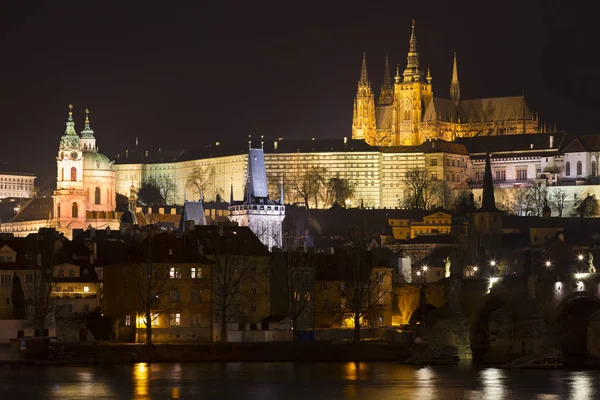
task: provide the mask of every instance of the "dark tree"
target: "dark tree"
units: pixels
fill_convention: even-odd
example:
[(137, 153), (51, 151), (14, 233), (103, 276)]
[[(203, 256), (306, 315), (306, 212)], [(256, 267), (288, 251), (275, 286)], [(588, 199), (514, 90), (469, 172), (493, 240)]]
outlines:
[(18, 319), (24, 319), (26, 312), (25, 301), (25, 297), (20, 278), (14, 271), (12, 281), (13, 285), (11, 295), (11, 301), (13, 305), (13, 312), (14, 316)]
[(128, 201), (128, 197), (117, 192), (116, 197), (116, 207), (117, 211), (121, 211), (122, 212), (126, 211), (128, 208), (129, 203)]
[(149, 180), (143, 183), (142, 184), (138, 192), (138, 198), (141, 203), (147, 206), (158, 206), (164, 204), (164, 199), (161, 193), (161, 189), (156, 181), (150, 178)]

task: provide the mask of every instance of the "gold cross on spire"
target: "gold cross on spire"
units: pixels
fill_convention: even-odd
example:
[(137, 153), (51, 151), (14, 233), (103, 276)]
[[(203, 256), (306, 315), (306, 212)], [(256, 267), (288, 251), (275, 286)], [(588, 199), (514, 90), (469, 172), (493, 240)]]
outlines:
[(72, 103), (71, 105), (70, 103), (68, 107), (69, 109), (69, 116), (72, 116), (73, 112), (72, 113), (73, 107)]
[(89, 123), (89, 109), (86, 108), (85, 113), (86, 114), (85, 121), (86, 124)]

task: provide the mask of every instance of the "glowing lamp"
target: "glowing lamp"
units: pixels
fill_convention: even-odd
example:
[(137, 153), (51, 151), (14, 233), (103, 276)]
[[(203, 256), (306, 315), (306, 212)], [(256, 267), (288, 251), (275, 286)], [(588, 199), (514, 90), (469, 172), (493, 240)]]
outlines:
[(579, 261), (582, 261), (584, 259), (584, 255), (583, 254), (579, 254), (577, 257)]
[(548, 268), (551, 266), (551, 262), (548, 260), (545, 262), (545, 266)]
[(494, 267), (496, 266), (496, 262), (495, 260), (491, 260), (490, 263), (491, 266)]

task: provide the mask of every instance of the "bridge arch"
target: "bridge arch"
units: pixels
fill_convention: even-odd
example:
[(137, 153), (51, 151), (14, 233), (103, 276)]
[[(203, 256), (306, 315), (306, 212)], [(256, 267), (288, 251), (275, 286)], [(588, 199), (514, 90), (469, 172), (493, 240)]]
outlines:
[(550, 345), (560, 348), (563, 354), (563, 361), (566, 363), (578, 363), (584, 361), (588, 355), (587, 340), (589, 317), (596, 312), (600, 310), (600, 297), (589, 292), (583, 291), (572, 293), (564, 298), (549, 318), (548, 331)]
[(490, 342), (489, 319), (492, 313), (509, 304), (509, 299), (504, 296), (495, 293), (491, 293), (484, 296), (472, 313), (469, 322), (469, 339), (473, 360), (482, 360), (490, 350), (491, 346)]

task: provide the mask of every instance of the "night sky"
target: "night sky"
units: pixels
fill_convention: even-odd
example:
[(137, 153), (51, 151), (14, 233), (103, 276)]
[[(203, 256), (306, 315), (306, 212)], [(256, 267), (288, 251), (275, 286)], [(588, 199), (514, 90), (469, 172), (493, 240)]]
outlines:
[(363, 51), (367, 53), (369, 76), (377, 94), (382, 80), (384, 57), (388, 51), (393, 71), (397, 63), (405, 67), (411, 22), (415, 18), (421, 67), (431, 66), (435, 96), (448, 97), (453, 51), (457, 51), (462, 98), (488, 97), (524, 94), (542, 119), (572, 132), (597, 133), (600, 75), (597, 62), (598, 38), (591, 1), (497, 1), (494, 8), (482, 1), (418, 1), (420, 9), (410, 8), (410, 2), (366, 3), (354, 8), (289, 8), (261, 6), (261, 2), (211, 2), (222, 6), (205, 6), (206, 2), (62, 1), (7, 1), (0, 2), (0, 131), (2, 138), (0, 161), (10, 163), (10, 169), (34, 172), (41, 178), (54, 178), (56, 153), (70, 102), (75, 105), (76, 131), (83, 130), (84, 108), (89, 108), (100, 151), (109, 155), (133, 147), (137, 135), (141, 149), (191, 148), (217, 141), (246, 141), (248, 134), (270, 138), (350, 137), (352, 109)]

